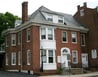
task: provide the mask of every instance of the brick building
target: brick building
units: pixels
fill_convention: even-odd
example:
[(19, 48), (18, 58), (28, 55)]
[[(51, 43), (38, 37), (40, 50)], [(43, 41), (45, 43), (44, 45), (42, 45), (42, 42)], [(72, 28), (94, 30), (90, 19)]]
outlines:
[(89, 29), (88, 33), (86, 35), (86, 44), (84, 47), (83, 45), (81, 49), (83, 50), (81, 50), (83, 54), (84, 52), (86, 54), (87, 53), (89, 57), (88, 64), (89, 62), (89, 67), (92, 68), (97, 68), (98, 70), (98, 35), (97, 37), (98, 31), (98, 7), (91, 9), (93, 8), (88, 8), (86, 3), (84, 3), (84, 4), (81, 8), (79, 4), (77, 7), (77, 9), (78, 9), (75, 15), (74, 16), (74, 17), (78, 22), (82, 24)]
[[(5, 68), (9, 70), (13, 70), (28, 71), (30, 72), (33, 71), (33, 73), (40, 72), (42, 67), (44, 71), (50, 73), (54, 71), (55, 73), (60, 68), (70, 68), (68, 67), (75, 68), (80, 68), (82, 67), (81, 58), (81, 44), (85, 46), (86, 42), (85, 41), (86, 37), (85, 39), (83, 36), (87, 34), (88, 30), (84, 25), (82, 25), (76, 21), (72, 15), (52, 11), (43, 6), (42, 6), (29, 16), (28, 15), (28, 2), (23, 2), (22, 5), (22, 21), (17, 21), (15, 24), (16, 27), (12, 29), (7, 29), (7, 30), (3, 32), (3, 34), (5, 37), (5, 53), (6, 51), (5, 58)], [(81, 38), (82, 35), (83, 38)]]

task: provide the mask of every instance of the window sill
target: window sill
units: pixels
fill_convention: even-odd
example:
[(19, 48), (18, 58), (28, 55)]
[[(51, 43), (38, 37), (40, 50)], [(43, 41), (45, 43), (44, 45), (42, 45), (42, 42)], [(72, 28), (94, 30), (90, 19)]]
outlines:
[(12, 44), (11, 46), (16, 46), (16, 44)]
[(17, 64), (12, 64), (10, 65), (15, 66)]
[(31, 41), (29, 40), (25, 42), (29, 43)]

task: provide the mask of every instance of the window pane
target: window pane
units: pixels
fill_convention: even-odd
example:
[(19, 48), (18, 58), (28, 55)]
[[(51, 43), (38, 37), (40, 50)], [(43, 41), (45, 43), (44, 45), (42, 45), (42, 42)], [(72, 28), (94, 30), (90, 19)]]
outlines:
[(41, 39), (46, 39), (46, 28), (41, 28)]
[(49, 63), (53, 63), (53, 50), (48, 50), (48, 55)]
[(41, 59), (43, 62), (44, 63), (48, 62), (47, 61), (46, 50), (42, 50), (41, 53)]
[(30, 30), (27, 30), (27, 41), (30, 41)]
[(12, 34), (11, 40), (12, 46), (15, 46), (16, 44), (16, 34)]
[(63, 42), (66, 42), (67, 40), (67, 36), (66, 32), (62, 32), (62, 38)]
[(6, 53), (6, 65), (8, 65), (8, 53)]
[(58, 17), (58, 22), (61, 23), (63, 23), (63, 17), (58, 16), (60, 17)]
[(29, 49), (27, 52), (27, 65), (30, 65), (31, 55), (31, 53)]
[(21, 42), (21, 33), (19, 31), (18, 36), (18, 46)]
[(83, 45), (84, 47), (85, 43), (85, 34), (81, 34), (81, 45)]
[(72, 32), (72, 42), (77, 42), (77, 36), (76, 32)]
[(49, 57), (53, 57), (53, 50), (49, 50)]
[(16, 53), (14, 51), (12, 54), (12, 65), (16, 65)]
[(53, 63), (53, 57), (49, 57), (49, 63)]
[(78, 63), (78, 53), (75, 49), (73, 52), (72, 50), (72, 59), (73, 63)]
[(48, 40), (53, 40), (53, 29), (52, 28), (48, 28)]

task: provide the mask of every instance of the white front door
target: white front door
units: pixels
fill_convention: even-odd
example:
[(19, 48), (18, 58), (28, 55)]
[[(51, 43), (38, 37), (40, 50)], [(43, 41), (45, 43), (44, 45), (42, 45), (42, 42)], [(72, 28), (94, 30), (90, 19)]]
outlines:
[(68, 67), (68, 62), (67, 55), (62, 55), (61, 58), (62, 63), (62, 67)]
[(61, 51), (61, 67), (64, 68), (64, 67), (68, 68), (70, 64), (70, 50), (69, 52), (68, 48), (63, 48)]
[(85, 67), (83, 68), (88, 67), (88, 54), (87, 53), (83, 53), (82, 56), (82, 67)]

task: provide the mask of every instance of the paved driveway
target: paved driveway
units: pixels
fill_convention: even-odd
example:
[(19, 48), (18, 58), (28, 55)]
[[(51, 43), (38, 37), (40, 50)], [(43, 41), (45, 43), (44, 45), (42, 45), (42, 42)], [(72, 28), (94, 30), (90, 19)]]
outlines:
[(0, 71), (0, 77), (39, 77), (31, 74), (29, 74), (18, 72), (12, 72), (4, 71)]

